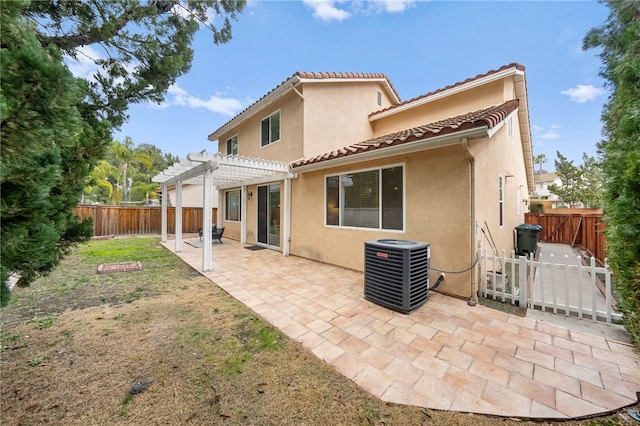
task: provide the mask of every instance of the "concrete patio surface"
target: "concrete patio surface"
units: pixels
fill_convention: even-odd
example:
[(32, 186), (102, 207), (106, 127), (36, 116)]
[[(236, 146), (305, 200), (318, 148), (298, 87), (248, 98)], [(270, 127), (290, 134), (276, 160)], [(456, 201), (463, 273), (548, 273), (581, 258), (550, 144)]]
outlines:
[[(447, 410), (526, 418), (572, 418), (608, 412), (637, 402), (636, 392), (640, 390), (640, 358), (633, 346), (619, 338), (617, 333), (589, 333), (588, 325), (579, 331), (568, 323), (546, 321), (544, 317), (536, 318), (519, 317), (482, 306), (468, 306), (466, 301), (432, 292), (428, 301), (409, 315), (398, 313), (369, 302), (363, 298), (363, 273), (291, 256), (285, 257), (279, 252), (267, 249), (255, 251), (245, 249), (246, 245), (223, 238), (223, 244), (214, 243), (212, 249), (213, 270), (202, 274), (214, 283), (366, 390), (383, 401)], [(202, 271), (202, 249), (183, 243), (182, 251), (176, 254), (195, 269)], [(170, 240), (164, 246), (174, 252), (175, 242)]]

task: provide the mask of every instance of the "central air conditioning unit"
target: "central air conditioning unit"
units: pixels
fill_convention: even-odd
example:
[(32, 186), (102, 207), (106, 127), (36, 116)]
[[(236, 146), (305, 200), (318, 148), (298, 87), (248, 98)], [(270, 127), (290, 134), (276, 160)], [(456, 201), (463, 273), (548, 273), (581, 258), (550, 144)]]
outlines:
[(364, 298), (385, 307), (404, 313), (408, 313), (420, 306), (428, 299), (429, 283), (430, 243), (402, 240), (383, 239), (365, 242)]

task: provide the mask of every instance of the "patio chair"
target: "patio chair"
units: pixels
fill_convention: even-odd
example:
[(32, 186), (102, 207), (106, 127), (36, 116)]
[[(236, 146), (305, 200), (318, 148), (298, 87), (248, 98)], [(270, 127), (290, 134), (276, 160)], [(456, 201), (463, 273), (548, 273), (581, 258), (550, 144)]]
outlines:
[[(217, 227), (214, 223), (212, 226), (212, 240), (218, 240), (221, 245), (222, 243), (221, 238), (222, 238), (224, 231), (225, 227), (223, 226), (221, 227)], [(202, 240), (203, 232), (201, 228), (198, 233), (199, 233), (200, 240)]]

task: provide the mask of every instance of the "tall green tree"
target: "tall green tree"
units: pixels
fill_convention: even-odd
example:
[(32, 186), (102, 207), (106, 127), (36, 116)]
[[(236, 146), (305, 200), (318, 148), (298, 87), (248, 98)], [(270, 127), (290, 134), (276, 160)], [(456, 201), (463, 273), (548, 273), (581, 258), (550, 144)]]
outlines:
[[(109, 121), (116, 128), (127, 119), (126, 112), (129, 104), (143, 102), (161, 102), (167, 90), (179, 77), (189, 71), (193, 57), (193, 51), (190, 46), (194, 35), (203, 25), (211, 32), (214, 44), (228, 43), (232, 35), (231, 20), (235, 20), (244, 7), (245, 0), (148, 0), (97, 0), (88, 2), (70, 1), (40, 0), (31, 2), (23, 14), (37, 23), (36, 35), (43, 47), (54, 46), (71, 58), (92, 61), (96, 66), (93, 77), (88, 80), (89, 92), (86, 107), (96, 116)], [(218, 26), (210, 22), (210, 13), (221, 18), (221, 22)], [(96, 48), (87, 51), (87, 46)]]
[(122, 174), (122, 180), (118, 182), (121, 189), (121, 204), (125, 205), (127, 201), (131, 201), (128, 198), (128, 187), (131, 186), (127, 177), (127, 172), (129, 167), (135, 158), (135, 154), (133, 151), (133, 141), (128, 137), (127, 136), (123, 142), (114, 141), (112, 144), (112, 149), (119, 168)]
[(580, 201), (580, 192), (582, 183), (581, 176), (581, 171), (579, 167), (574, 165), (573, 161), (569, 160), (558, 151), (556, 154), (558, 158), (554, 162), (556, 173), (561, 181), (561, 185), (551, 184), (548, 188), (551, 193), (556, 195), (571, 207), (574, 207)]
[[(111, 132), (126, 121), (128, 105), (140, 102), (160, 102), (169, 87), (190, 69), (193, 53), (190, 46), (194, 35), (203, 25), (211, 32), (214, 44), (225, 43), (231, 39), (231, 20), (237, 19), (245, 4), (242, 0), (95, 0), (91, 1), (15, 0), (2, 2), (0, 6), (1, 61), (0, 128), (2, 140), (1, 186), (2, 256), (0, 263), (0, 286), (3, 290), (2, 303), (6, 303), (5, 279), (12, 273), (19, 275), (18, 285), (27, 285), (37, 277), (50, 271), (75, 242), (86, 237), (87, 226), (81, 227), (71, 214), (74, 206), (79, 202), (85, 181), (91, 169), (103, 155), (111, 140)], [(92, 62), (95, 67), (91, 75), (75, 79), (64, 64), (79, 60)], [(216, 25), (210, 23), (209, 15), (217, 15)]]
[(4, 2), (0, 8), (0, 130), (1, 134), (0, 167), (0, 209), (1, 233), (0, 286), (2, 290), (1, 304), (7, 304), (8, 294), (5, 283), (11, 273), (19, 275), (18, 285), (26, 285), (39, 275), (50, 271), (75, 242), (85, 240), (90, 234), (90, 224), (80, 224), (72, 214), (93, 159), (100, 154), (99, 142), (109, 131), (103, 123), (83, 117), (82, 101), (87, 95), (86, 84), (74, 78), (63, 64), (59, 50), (54, 45), (43, 49), (34, 34), (33, 25), (21, 19), (20, 15), (25, 2)]
[(584, 153), (582, 157), (583, 163), (576, 166), (559, 152), (557, 152), (558, 159), (554, 161), (556, 172), (561, 181), (561, 185), (549, 184), (549, 191), (557, 196), (565, 202), (569, 203), (570, 207), (575, 207), (580, 203), (588, 207), (595, 208), (601, 207), (602, 191), (602, 176), (601, 167), (595, 158), (591, 157)]
[(604, 216), (607, 226), (607, 256), (614, 273), (616, 287), (620, 295), (619, 306), (624, 314), (624, 324), (634, 339), (636, 346), (640, 351), (640, 1), (607, 1), (610, 12), (607, 21), (601, 26), (590, 30), (584, 39), (584, 49), (598, 49), (603, 65), (599, 73), (606, 81), (611, 94), (603, 110), (604, 138), (598, 145), (604, 176)]

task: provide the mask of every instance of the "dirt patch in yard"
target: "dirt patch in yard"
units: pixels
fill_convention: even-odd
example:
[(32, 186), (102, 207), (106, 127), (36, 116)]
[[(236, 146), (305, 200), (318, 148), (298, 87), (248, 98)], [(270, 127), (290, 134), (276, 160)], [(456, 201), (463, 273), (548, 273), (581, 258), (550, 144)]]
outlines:
[[(541, 424), (535, 422), (433, 410), (385, 403), (372, 396), (269, 324), (160, 246), (155, 238), (92, 242), (65, 260), (55, 272), (25, 289), (18, 289), (11, 304), (2, 311), (0, 424), (4, 425), (129, 425), (152, 424), (297, 425), (448, 425)], [(96, 264), (133, 260), (144, 262), (144, 270), (118, 274), (96, 274)], [(620, 414), (607, 417), (559, 424), (629, 424)]]

